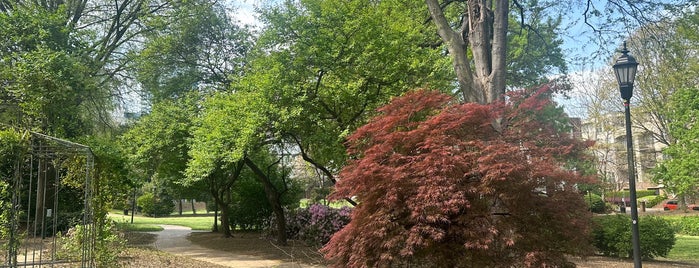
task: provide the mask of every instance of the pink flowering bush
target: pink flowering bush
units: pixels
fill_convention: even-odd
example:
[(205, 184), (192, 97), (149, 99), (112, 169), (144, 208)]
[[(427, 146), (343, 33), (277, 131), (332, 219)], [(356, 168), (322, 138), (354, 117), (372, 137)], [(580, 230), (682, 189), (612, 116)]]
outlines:
[(351, 208), (345, 207), (339, 209), (331, 208), (327, 206), (319, 204), (313, 204), (306, 208), (300, 208), (288, 214), (287, 221), (288, 238), (302, 240), (310, 245), (317, 246), (321, 246), (327, 243), (332, 235), (344, 227), (350, 220)]

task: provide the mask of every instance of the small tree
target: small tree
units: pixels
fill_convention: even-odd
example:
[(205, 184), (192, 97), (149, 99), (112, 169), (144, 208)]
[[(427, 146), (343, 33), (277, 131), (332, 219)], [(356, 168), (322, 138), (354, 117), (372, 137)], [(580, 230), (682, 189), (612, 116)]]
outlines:
[(138, 198), (137, 201), (138, 206), (142, 208), (143, 214), (150, 216), (167, 216), (171, 214), (174, 210), (174, 206), (173, 199), (166, 195), (157, 196), (150, 192), (147, 192)]
[(355, 196), (358, 203), (347, 226), (333, 236), (322, 252), (337, 266), (350, 267), (381, 267), (411, 263), (427, 263), (436, 267), (465, 267), (558, 266), (568, 265), (564, 254), (585, 254), (591, 249), (589, 238), (590, 215), (575, 185), (588, 180), (580, 174), (563, 167), (569, 166), (567, 159), (585, 159), (584, 150), (588, 145), (572, 138), (565, 130), (567, 119), (552, 104), (545, 89), (535, 93), (517, 92), (509, 95), (507, 103), (483, 105), (477, 104), (452, 104), (450, 96), (435, 92), (418, 91), (396, 99), (379, 110), (380, 115), (349, 137), (349, 153), (352, 159), (340, 174), (333, 197)]

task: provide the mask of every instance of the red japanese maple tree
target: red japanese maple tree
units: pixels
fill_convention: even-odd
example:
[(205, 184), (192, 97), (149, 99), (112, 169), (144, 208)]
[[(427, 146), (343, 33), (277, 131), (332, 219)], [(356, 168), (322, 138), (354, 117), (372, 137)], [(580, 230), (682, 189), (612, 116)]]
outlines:
[(570, 170), (568, 159), (583, 159), (588, 157), (584, 151), (589, 145), (560, 130), (562, 117), (551, 113), (553, 106), (544, 89), (534, 92), (521, 91), (509, 94), (507, 102), (485, 105), (471, 103), (461, 104), (453, 102), (449, 96), (433, 91), (420, 90), (395, 99), (389, 104), (379, 109), (380, 115), (354, 133), (349, 139), (349, 152), (352, 158), (341, 172), (333, 197), (354, 196), (359, 203), (353, 211), (351, 222), (334, 236), (322, 250), (335, 267), (387, 267), (408, 264), (433, 267), (457, 267), (568, 266), (565, 255), (587, 254), (591, 248), (589, 240), (590, 214), (575, 184), (583, 182), (590, 183), (590, 178)]

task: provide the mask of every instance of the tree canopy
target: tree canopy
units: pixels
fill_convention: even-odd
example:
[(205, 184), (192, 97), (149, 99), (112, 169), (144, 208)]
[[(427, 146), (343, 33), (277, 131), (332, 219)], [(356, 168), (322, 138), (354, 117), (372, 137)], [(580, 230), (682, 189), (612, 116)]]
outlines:
[(304, 0), (300, 1), (285, 1), (263, 10), (260, 16), (265, 26), (258, 43), (258, 48), (246, 76), (233, 88), (248, 91), (263, 91), (270, 104), (270, 109), (276, 112), (268, 131), (277, 138), (297, 147), (304, 160), (317, 169), (330, 181), (334, 181), (338, 170), (343, 166), (346, 158), (344, 143), (348, 134), (363, 124), (372, 113), (391, 98), (415, 87), (430, 85), (448, 89), (450, 84), (448, 64), (439, 48), (431, 45), (437, 41), (422, 21), (415, 19), (412, 12), (421, 5), (399, 1), (370, 2), (361, 0), (344, 1)]
[[(696, 48), (699, 43), (699, 12), (695, 11), (692, 15), (681, 18), (669, 25), (670, 29), (676, 29), (677, 34), (672, 37), (660, 47), (659, 53), (653, 53), (653, 69), (662, 71), (662, 76), (653, 71), (646, 75), (656, 79), (647, 79), (649, 85), (642, 99), (645, 105), (641, 106), (641, 111), (652, 119), (653, 125), (645, 125), (644, 129), (657, 130), (653, 132), (655, 139), (668, 145), (662, 152), (668, 156), (655, 170), (655, 181), (662, 184), (672, 193), (678, 195), (682, 205), (690, 198), (699, 193), (699, 175), (697, 171), (697, 133), (696, 122), (699, 109), (697, 98), (699, 66), (699, 60), (695, 56), (697, 52)], [(662, 110), (653, 110), (660, 107)]]
[(669, 157), (656, 169), (657, 175), (656, 179), (660, 182), (672, 193), (678, 195), (684, 206), (685, 198), (695, 196), (699, 189), (699, 144), (699, 128), (697, 125), (697, 118), (699, 118), (699, 90), (696, 88), (682, 88), (675, 91), (670, 99), (670, 107), (672, 107), (668, 114), (670, 122), (669, 127), (669, 133), (676, 141), (662, 151)]
[[(567, 159), (586, 159), (585, 150), (589, 144), (578, 141), (554, 124), (562, 114), (549, 112), (552, 104), (543, 90), (533, 94), (519, 91), (509, 94), (509, 101), (484, 105), (471, 103), (458, 105), (449, 96), (432, 91), (420, 90), (395, 99), (379, 110), (380, 114), (350, 136), (348, 152), (352, 158), (342, 170), (333, 197), (354, 196), (358, 202), (350, 223), (333, 237), (323, 250), (336, 267), (386, 266), (410, 262), (425, 263), (445, 267), (463, 267), (505, 265), (559, 266), (566, 263), (565, 254), (587, 254), (590, 223), (582, 197), (575, 187), (578, 183), (589, 182), (590, 178), (572, 170)], [(502, 118), (502, 124), (492, 124), (498, 118)]]

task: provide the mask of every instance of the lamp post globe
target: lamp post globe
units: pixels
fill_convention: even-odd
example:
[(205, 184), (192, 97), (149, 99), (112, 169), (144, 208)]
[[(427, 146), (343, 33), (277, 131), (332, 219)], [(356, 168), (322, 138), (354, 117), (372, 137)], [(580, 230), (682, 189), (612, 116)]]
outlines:
[(632, 226), (631, 224), (633, 253), (634, 263), (634, 268), (642, 268), (641, 260), (640, 239), (638, 223), (638, 215), (637, 200), (635, 180), (635, 169), (633, 147), (633, 142), (631, 129), (630, 108), (630, 100), (633, 94), (633, 87), (638, 63), (635, 58), (629, 55), (626, 46), (626, 42), (624, 42), (622, 54), (617, 60), (613, 67), (615, 72), (621, 95), (624, 102), (627, 152), (628, 166), (629, 194), (630, 200)]
[(628, 54), (629, 52), (626, 46), (626, 42), (624, 42), (622, 52), (621, 50), (622, 55), (617, 59), (613, 67), (615, 72), (616, 77), (620, 90), (622, 99), (629, 101), (632, 96), (634, 82), (637, 69), (638, 63), (634, 57)]

